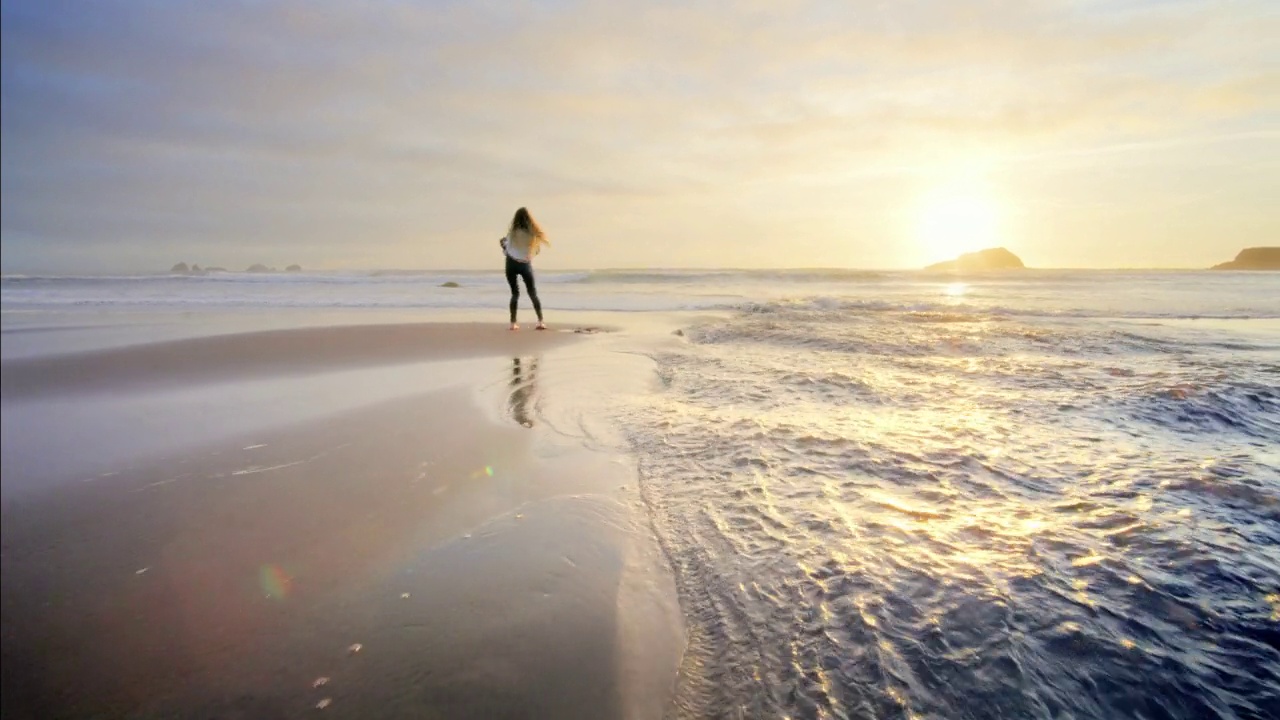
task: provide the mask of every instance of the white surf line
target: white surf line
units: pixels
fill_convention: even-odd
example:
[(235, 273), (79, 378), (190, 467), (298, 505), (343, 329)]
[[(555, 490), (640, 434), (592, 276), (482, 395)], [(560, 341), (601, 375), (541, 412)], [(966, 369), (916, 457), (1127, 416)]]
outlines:
[[(286, 468), (314, 461), (337, 449), (353, 444), (345, 443), (300, 460), (271, 466), (259, 467), (255, 466), (244, 469), (233, 471), (230, 476), (241, 476), (262, 473)], [(193, 477), (192, 472), (176, 477), (151, 483), (135, 489), (130, 492), (140, 492), (144, 490), (169, 484)], [(210, 478), (224, 478), (229, 476), (224, 474), (214, 474)], [(251, 446), (252, 448), (266, 447), (266, 444)]]
[(260, 448), (267, 447), (267, 444), (256, 444), (244, 447), (241, 449), (246, 451)]
[(258, 467), (234, 471), (231, 476), (239, 476), (262, 473), (286, 468), (306, 463), (316, 458), (308, 458), (287, 463), (265, 467)]
[(99, 479), (111, 477), (119, 475), (121, 471), (113, 471), (100, 474), (94, 477), (84, 478), (80, 481), (86, 483), (93, 482)]
[(148, 489), (165, 485), (180, 481), (181, 480), (191, 478), (192, 474), (188, 473), (171, 478), (150, 483), (132, 490), (133, 493), (141, 492)]
[[(262, 467), (252, 467), (245, 469), (231, 472), (231, 476), (240, 476), (265, 472), (286, 468), (315, 461), (338, 449), (351, 445), (353, 443), (346, 443), (335, 447), (326, 449), (309, 457), (299, 460), (272, 466)], [(228, 477), (225, 475), (221, 475), (217, 477)]]

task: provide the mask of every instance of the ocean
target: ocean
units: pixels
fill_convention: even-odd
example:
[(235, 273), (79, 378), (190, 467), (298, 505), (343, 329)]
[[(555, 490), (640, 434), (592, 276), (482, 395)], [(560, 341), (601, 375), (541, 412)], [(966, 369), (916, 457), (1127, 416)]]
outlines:
[[(911, 718), (1280, 718), (1280, 273), (1043, 271), (950, 278), (906, 271), (544, 271), (539, 290), (553, 325), (558, 310), (667, 314), (679, 330), (670, 342), (636, 350), (651, 359), (657, 390), (613, 403), (607, 411), (639, 469), (640, 495), (674, 573), (690, 640), (675, 697), (678, 717)], [(506, 284), (498, 273), (346, 273), (72, 278), (5, 275), (0, 283), (6, 344), (22, 330), (83, 325), (146, 312), (275, 314), (297, 309), (417, 312), (493, 309), (495, 324), (505, 321)]]

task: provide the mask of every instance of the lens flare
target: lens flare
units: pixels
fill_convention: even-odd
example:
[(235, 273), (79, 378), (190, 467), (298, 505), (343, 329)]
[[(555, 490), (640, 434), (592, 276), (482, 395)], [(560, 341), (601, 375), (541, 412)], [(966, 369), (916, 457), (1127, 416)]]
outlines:
[(260, 569), (259, 574), (260, 584), (267, 597), (278, 600), (286, 599), (292, 590), (292, 577), (281, 567), (271, 564), (263, 564)]

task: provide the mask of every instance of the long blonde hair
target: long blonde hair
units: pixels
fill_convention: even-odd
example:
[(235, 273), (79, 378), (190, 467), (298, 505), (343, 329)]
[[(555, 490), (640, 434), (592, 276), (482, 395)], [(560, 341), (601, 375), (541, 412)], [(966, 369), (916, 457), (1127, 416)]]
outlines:
[(515, 213), (509, 229), (509, 234), (513, 234), (517, 231), (522, 231), (530, 235), (530, 255), (536, 254), (543, 245), (551, 244), (544, 231), (525, 207), (520, 207)]

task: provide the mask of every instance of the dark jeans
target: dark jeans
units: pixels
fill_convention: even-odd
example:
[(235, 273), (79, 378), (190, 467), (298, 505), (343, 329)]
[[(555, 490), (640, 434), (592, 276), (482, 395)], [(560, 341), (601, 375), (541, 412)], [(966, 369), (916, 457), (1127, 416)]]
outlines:
[(517, 278), (522, 278), (540, 323), (543, 319), (542, 308), (538, 297), (531, 263), (519, 262), (507, 256), (506, 260), (505, 269), (506, 278), (511, 290), (510, 311), (510, 321), (515, 324), (520, 294)]

